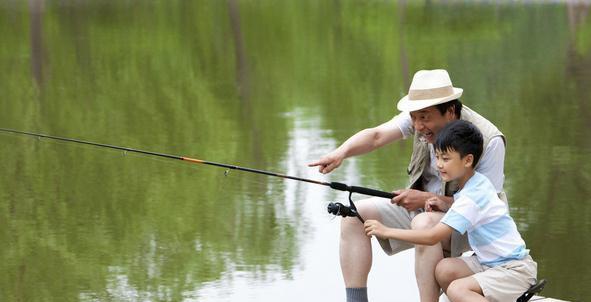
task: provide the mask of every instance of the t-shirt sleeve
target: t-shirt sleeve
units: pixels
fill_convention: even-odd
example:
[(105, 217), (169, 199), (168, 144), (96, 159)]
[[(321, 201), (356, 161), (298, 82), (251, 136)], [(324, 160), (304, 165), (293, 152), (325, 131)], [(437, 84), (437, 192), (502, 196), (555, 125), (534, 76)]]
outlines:
[(402, 112), (392, 118), (392, 120), (400, 130), (402, 134), (404, 139), (405, 139), (414, 134), (414, 129), (412, 124), (412, 120), (409, 112)]
[(450, 209), (444, 216), (441, 221), (443, 223), (451, 227), (460, 233), (463, 234), (472, 228), (475, 224), (477, 220), (478, 216), (478, 208), (476, 204), (467, 197), (461, 197), (455, 200)]
[(504, 175), (505, 144), (503, 140), (500, 136), (498, 136), (491, 139), (484, 151), (479, 163), (476, 168), (476, 171), (486, 176), (494, 186), (497, 192), (503, 191)]

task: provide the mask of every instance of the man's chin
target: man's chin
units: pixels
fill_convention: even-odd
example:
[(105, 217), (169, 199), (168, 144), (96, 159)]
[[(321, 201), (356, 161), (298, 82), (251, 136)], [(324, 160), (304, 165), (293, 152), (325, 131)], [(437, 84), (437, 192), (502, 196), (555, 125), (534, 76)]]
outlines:
[(435, 141), (435, 134), (431, 133), (427, 135), (427, 134), (420, 133), (421, 138), (425, 141), (431, 144), (433, 144)]

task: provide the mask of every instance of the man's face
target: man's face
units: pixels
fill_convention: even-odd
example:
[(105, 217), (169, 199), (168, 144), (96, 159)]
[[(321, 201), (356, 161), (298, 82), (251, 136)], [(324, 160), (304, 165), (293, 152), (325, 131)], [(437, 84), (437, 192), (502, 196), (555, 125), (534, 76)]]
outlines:
[(449, 122), (455, 119), (454, 115), (451, 108), (443, 114), (434, 106), (432, 106), (416, 111), (410, 112), (411, 118), (416, 132), (418, 132), (414, 134), (419, 134), (425, 138), (427, 142), (433, 144), (435, 140), (437, 133)]

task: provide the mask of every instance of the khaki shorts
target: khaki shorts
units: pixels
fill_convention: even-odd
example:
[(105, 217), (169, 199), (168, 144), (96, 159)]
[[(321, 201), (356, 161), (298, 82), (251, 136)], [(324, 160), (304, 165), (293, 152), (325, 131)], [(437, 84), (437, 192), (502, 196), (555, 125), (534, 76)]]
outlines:
[[(381, 216), (381, 223), (390, 228), (407, 229), (411, 229), (411, 220), (421, 212), (415, 211), (409, 211), (402, 207), (391, 203), (390, 200), (382, 198), (370, 198)], [(377, 238), (380, 245), (386, 254), (391, 255), (414, 247), (414, 244), (403, 241), (391, 239), (383, 239)]]
[(529, 289), (532, 285), (536, 283), (537, 273), (537, 264), (529, 255), (520, 260), (514, 260), (498, 266), (492, 267), (480, 264), (475, 255), (468, 257), (460, 257), (475, 274), (473, 276), (480, 286), (485, 297), (492, 302), (497, 302), (514, 301)]
[[(391, 228), (406, 229), (410, 229), (412, 218), (424, 211), (420, 210), (414, 211), (409, 211), (402, 207), (391, 203), (390, 200), (382, 198), (370, 198), (381, 216), (381, 222), (386, 226)], [(464, 252), (470, 250), (468, 242), (467, 235), (462, 235), (455, 231), (452, 233), (451, 244), (451, 251), (444, 251), (444, 255), (447, 257), (451, 256), (454, 257), (460, 256)], [(414, 248), (414, 244), (403, 241), (392, 239), (383, 239), (377, 238), (380, 245), (386, 254), (392, 255), (410, 248)]]

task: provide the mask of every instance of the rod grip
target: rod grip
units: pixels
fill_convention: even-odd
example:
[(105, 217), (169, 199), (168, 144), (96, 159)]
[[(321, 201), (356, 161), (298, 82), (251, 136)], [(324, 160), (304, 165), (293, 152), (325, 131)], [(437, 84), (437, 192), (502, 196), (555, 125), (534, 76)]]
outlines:
[(353, 186), (349, 186), (343, 183), (335, 182), (331, 182), (329, 186), (333, 189), (350, 192), (362, 194), (366, 195), (391, 199), (396, 195), (390, 192), (382, 191), (364, 187)]
[(371, 196), (381, 197), (389, 199), (391, 199), (396, 195), (390, 192), (382, 191), (364, 187), (352, 186), (350, 188), (350, 192), (354, 192)]

